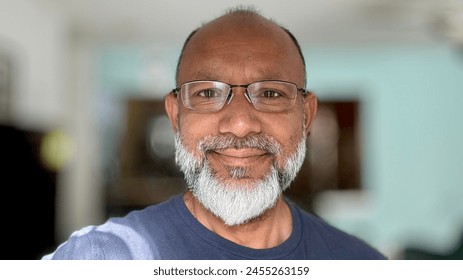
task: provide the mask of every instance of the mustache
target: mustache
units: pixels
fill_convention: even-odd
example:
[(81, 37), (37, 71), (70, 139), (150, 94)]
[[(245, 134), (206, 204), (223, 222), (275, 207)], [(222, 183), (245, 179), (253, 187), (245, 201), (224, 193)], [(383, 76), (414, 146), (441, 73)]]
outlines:
[(227, 135), (208, 136), (201, 140), (199, 144), (199, 148), (203, 153), (207, 153), (211, 151), (217, 150), (232, 149), (238, 149), (251, 148), (263, 150), (270, 154), (277, 155), (281, 154), (281, 145), (272, 137), (265, 134), (261, 133), (259, 134), (251, 135), (243, 138), (239, 138)]

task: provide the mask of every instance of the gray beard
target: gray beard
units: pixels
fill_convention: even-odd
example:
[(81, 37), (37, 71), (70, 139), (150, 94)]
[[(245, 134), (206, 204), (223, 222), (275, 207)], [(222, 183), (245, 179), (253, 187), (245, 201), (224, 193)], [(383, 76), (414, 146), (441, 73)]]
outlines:
[(284, 190), (288, 188), (300, 169), (304, 161), (306, 152), (306, 136), (302, 137), (295, 152), (286, 159), (283, 167), (279, 168), (274, 161), (267, 175), (260, 179), (246, 179), (246, 169), (241, 167), (229, 168), (230, 179), (224, 179), (218, 178), (211, 169), (206, 159), (206, 154), (209, 150), (232, 148), (259, 148), (278, 156), (281, 150), (279, 143), (267, 136), (252, 137), (244, 140), (238, 140), (228, 137), (207, 137), (199, 143), (198, 148), (201, 153), (200, 159), (196, 159), (191, 153), (187, 151), (181, 140), (180, 134), (177, 132), (175, 140), (176, 152), (176, 162), (185, 176), (186, 183), (194, 196), (206, 209), (219, 218), (228, 226), (242, 225), (260, 216), (273, 207)]

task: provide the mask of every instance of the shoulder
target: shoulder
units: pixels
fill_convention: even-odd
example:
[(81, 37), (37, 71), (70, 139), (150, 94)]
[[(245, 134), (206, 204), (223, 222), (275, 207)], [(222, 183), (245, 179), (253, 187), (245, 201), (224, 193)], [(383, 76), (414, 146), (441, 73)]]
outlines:
[(124, 240), (124, 238), (110, 231), (101, 230), (102, 228), (107, 227), (110, 222), (108, 222), (100, 226), (89, 226), (73, 233), (68, 240), (59, 246), (54, 253), (46, 256), (42, 259), (54, 259), (87, 260), (123, 259), (131, 259), (130, 249)]
[(297, 207), (293, 206), (298, 214), (302, 225), (303, 237), (303, 242), (310, 243), (305, 245), (310, 247), (312, 251), (317, 251), (319, 259), (385, 259), (385, 256), (364, 241), (357, 237), (343, 231), (333, 226), (324, 220)]
[(103, 224), (96, 226), (89, 226), (81, 229), (73, 233), (67, 241), (62, 244), (51, 254), (43, 257), (43, 259), (90, 259), (94, 260), (105, 259), (151, 259), (156, 258), (157, 253), (151, 244), (153, 235), (157, 235), (161, 234), (166, 224), (172, 216), (171, 212), (176, 210), (173, 205), (175, 197), (170, 200), (161, 204), (148, 207), (142, 210), (133, 211), (124, 217), (120, 218), (111, 218)]

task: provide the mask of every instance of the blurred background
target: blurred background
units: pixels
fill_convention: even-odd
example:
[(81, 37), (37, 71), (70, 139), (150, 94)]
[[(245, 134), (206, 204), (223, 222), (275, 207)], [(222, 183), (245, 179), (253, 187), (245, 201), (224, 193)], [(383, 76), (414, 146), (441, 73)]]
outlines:
[(50, 252), (75, 230), (164, 200), (186, 188), (173, 160), (173, 135), (163, 109), (163, 98), (174, 86), (174, 72), (183, 41), (194, 28), (239, 4), (252, 4), (265, 16), (272, 18), (293, 32), (300, 42), (308, 67), (308, 88), (316, 93), (320, 101), (320, 109), (308, 142), (309, 153), (301, 173), (287, 195), (289, 199), (340, 228), (363, 239), (392, 259), (462, 259), (463, 211), (463, 124), (463, 0), (333, 0), (221, 1), (205, 0), (189, 1), (167, 0), (0, 0), (0, 162), (2, 259), (37, 259)]

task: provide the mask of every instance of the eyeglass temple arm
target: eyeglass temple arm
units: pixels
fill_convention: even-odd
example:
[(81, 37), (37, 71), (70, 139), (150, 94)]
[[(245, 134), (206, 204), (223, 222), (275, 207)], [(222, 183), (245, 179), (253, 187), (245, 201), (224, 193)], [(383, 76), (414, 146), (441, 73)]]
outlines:
[(175, 88), (173, 89), (172, 89), (170, 93), (174, 95), (178, 95), (180, 91), (180, 88)]

